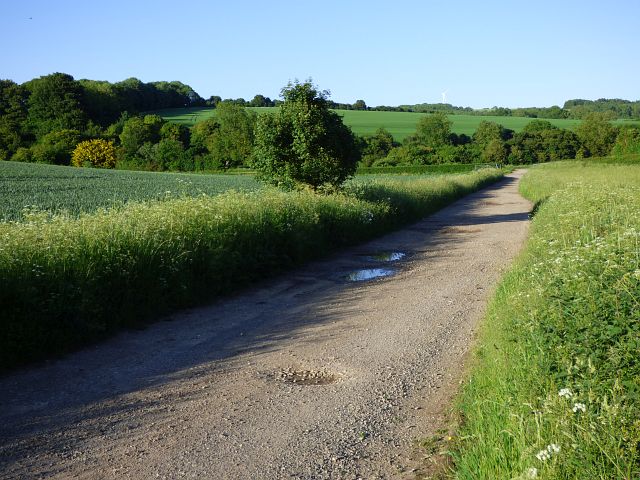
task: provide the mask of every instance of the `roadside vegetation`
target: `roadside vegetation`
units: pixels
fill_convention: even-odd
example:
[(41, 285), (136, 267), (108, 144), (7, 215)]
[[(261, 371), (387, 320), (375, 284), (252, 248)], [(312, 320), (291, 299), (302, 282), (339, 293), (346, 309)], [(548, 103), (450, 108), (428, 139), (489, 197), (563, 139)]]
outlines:
[(616, 165), (598, 162), (562, 162), (531, 168), (521, 183), (521, 192), (537, 205), (526, 249), (499, 287), (481, 331), (471, 375), (463, 387), (459, 405), (462, 424), (454, 451), (456, 479), (630, 479), (640, 477), (640, 285), (640, 166)]
[(0, 322), (0, 369), (67, 351), (127, 326), (138, 325), (156, 315), (177, 307), (199, 303), (328, 252), (335, 248), (360, 242), (422, 217), (467, 194), (499, 179), (503, 173), (495, 168), (459, 175), (415, 178), (410, 181), (383, 179), (348, 184), (342, 192), (322, 195), (304, 189), (286, 192), (269, 188), (247, 193), (229, 192), (214, 196), (187, 197), (128, 204), (121, 207), (73, 216), (60, 214), (52, 216), (41, 212), (25, 213), (21, 222), (0, 222), (0, 303), (4, 306)]

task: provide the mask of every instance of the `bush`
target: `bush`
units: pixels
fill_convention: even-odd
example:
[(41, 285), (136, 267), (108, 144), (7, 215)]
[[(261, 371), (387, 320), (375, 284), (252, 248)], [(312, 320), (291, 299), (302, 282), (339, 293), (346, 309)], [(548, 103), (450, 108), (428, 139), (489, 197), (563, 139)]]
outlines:
[(34, 162), (33, 155), (31, 149), (23, 147), (19, 147), (11, 158), (12, 161), (21, 162)]
[(82, 140), (82, 134), (77, 130), (72, 130), (67, 129), (52, 132), (45, 135), (41, 138), (39, 142), (31, 147), (32, 155), (35, 162), (48, 164), (65, 165), (69, 165), (72, 153), (77, 144)]
[(90, 166), (100, 168), (114, 168), (116, 163), (116, 149), (112, 142), (100, 139), (95, 139), (82, 142), (74, 149), (72, 156), (72, 165), (77, 167)]
[(315, 189), (325, 184), (338, 186), (355, 173), (360, 154), (355, 138), (349, 127), (344, 125), (340, 116), (330, 110), (326, 92), (319, 92), (310, 82), (290, 84), (282, 90), (284, 102), (277, 113), (261, 115), (258, 119), (254, 166), (262, 180), (275, 185), (291, 186), (296, 183), (308, 184)]

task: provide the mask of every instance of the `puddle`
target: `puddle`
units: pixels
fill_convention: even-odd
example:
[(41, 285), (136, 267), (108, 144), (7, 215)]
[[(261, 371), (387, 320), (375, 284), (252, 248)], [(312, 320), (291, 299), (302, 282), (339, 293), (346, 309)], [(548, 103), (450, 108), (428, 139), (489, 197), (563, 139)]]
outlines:
[(328, 371), (320, 370), (321, 371), (307, 370), (296, 370), (290, 368), (277, 372), (275, 376), (278, 380), (288, 383), (305, 386), (310, 385), (325, 385), (337, 383), (340, 380), (341, 376)]
[(404, 258), (406, 254), (402, 252), (385, 252), (374, 255), (369, 256), (372, 260), (386, 262), (392, 262), (400, 260)]
[(350, 273), (346, 276), (346, 280), (354, 282), (372, 280), (372, 279), (384, 277), (392, 275), (395, 273), (395, 270), (382, 268), (377, 268), (373, 269), (368, 269), (358, 270)]

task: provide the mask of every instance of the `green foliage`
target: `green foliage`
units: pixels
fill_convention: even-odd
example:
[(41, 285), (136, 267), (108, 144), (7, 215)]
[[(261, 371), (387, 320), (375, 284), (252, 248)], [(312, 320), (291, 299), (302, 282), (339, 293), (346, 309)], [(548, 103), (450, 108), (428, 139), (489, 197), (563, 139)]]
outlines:
[(482, 159), (484, 162), (496, 164), (501, 165), (506, 162), (508, 152), (505, 144), (502, 140), (498, 139), (493, 139), (486, 145), (482, 153)]
[(621, 128), (617, 136), (616, 141), (611, 152), (613, 156), (620, 157), (629, 154), (640, 154), (640, 128), (634, 127), (624, 127), (626, 128)]
[(326, 184), (336, 186), (340, 185), (355, 172), (359, 157), (359, 153), (354, 136), (349, 128), (344, 125), (340, 117), (328, 108), (327, 93), (318, 91), (310, 82), (290, 84), (282, 90), (283, 104), (275, 114), (266, 114), (259, 117), (256, 133), (256, 148), (253, 166), (259, 173), (260, 178), (270, 183), (278, 185), (306, 184), (316, 188)]
[(189, 128), (184, 125), (168, 122), (161, 126), (159, 134), (161, 139), (168, 139), (177, 141), (181, 143), (184, 148), (188, 148), (190, 144), (190, 132)]
[(217, 104), (217, 118), (218, 128), (211, 129), (211, 133), (205, 142), (208, 151), (214, 161), (225, 168), (236, 167), (242, 165), (250, 164), (254, 146), (254, 133), (256, 122), (256, 114), (246, 108), (227, 102)]
[(513, 131), (508, 130), (498, 123), (486, 121), (482, 120), (473, 135), (473, 140), (483, 151), (491, 144), (495, 142), (504, 142), (512, 137)]
[(510, 153), (508, 159), (509, 163), (516, 164), (528, 164), (532, 163), (554, 161), (575, 158), (581, 148), (581, 144), (579, 139), (576, 134), (568, 130), (556, 128), (547, 122), (537, 121), (532, 123), (533, 127), (524, 130), (514, 135), (513, 139), (508, 142), (510, 146)]
[(395, 145), (392, 135), (385, 128), (379, 128), (373, 135), (362, 138), (362, 165), (369, 166), (376, 160), (386, 157)]
[(43, 136), (31, 149), (33, 160), (39, 163), (62, 165), (69, 165), (71, 160), (71, 156), (75, 148), (82, 140), (83, 136), (78, 130), (65, 130), (53, 131)]
[(317, 195), (306, 191), (285, 193), (272, 189), (246, 194), (232, 192), (213, 197), (179, 198), (136, 204), (73, 218), (64, 215), (50, 218), (34, 212), (28, 213), (21, 223), (0, 223), (0, 236), (3, 240), (0, 256), (0, 303), (4, 307), (0, 322), (0, 370), (71, 349), (129, 325), (135, 325), (169, 309), (204, 301), (260, 278), (316, 257), (338, 247), (359, 242), (421, 217), (464, 195), (500, 178), (501, 172), (487, 170), (464, 175), (431, 177), (410, 180), (372, 180), (348, 186), (348, 194)]
[(444, 113), (440, 112), (424, 116), (417, 122), (415, 135), (407, 139), (407, 143), (416, 143), (434, 149), (447, 145), (451, 143), (451, 129), (452, 123)]
[(24, 147), (19, 147), (16, 151), (11, 158), (12, 161), (19, 162), (34, 162), (34, 161), (31, 149)]
[(164, 121), (158, 115), (148, 115), (143, 118), (139, 117), (132, 117), (125, 121), (119, 136), (122, 147), (127, 157), (131, 158), (135, 156), (140, 148), (147, 143), (156, 144), (160, 139), (160, 131)]
[(577, 128), (576, 132), (580, 140), (587, 151), (587, 156), (605, 156), (609, 154), (615, 142), (617, 133), (616, 127), (612, 126), (607, 115), (603, 113), (591, 113), (586, 116), (584, 120)]
[(640, 168), (579, 162), (564, 162), (534, 167), (521, 183), (521, 191), (538, 205), (526, 250), (510, 272), (502, 281), (481, 332), (473, 371), (463, 390), (461, 406), (464, 423), (460, 432), (461, 443), (455, 455), (456, 479), (533, 478), (531, 471), (535, 468), (539, 479), (630, 479), (640, 477), (640, 408), (638, 340), (640, 336), (640, 305), (637, 293), (640, 289)]
[(71, 162), (73, 166), (80, 167), (89, 166), (99, 168), (114, 168), (116, 163), (116, 149), (112, 142), (101, 139), (94, 139), (81, 142), (76, 146), (72, 154)]
[(84, 100), (82, 87), (72, 76), (61, 73), (55, 73), (29, 81), (25, 85), (29, 91), (27, 125), (35, 134), (39, 138), (53, 131), (64, 130), (73, 130), (84, 131), (87, 119), (83, 107)]

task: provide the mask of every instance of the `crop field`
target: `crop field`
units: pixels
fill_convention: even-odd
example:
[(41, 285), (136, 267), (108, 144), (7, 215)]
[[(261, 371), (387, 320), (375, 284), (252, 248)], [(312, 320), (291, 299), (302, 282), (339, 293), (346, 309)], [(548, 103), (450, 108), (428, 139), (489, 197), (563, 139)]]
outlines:
[[(210, 196), (229, 191), (246, 192), (262, 189), (263, 185), (255, 179), (254, 175), (202, 174), (167, 173), (77, 168), (28, 163), (8, 162), (0, 162), (0, 221), (16, 221), (40, 212), (59, 214), (65, 213), (75, 217), (82, 213), (89, 213), (102, 208), (118, 208), (130, 202), (165, 200), (183, 197)], [(384, 167), (364, 169), (367, 175), (356, 176), (349, 184), (395, 177), (401, 172), (404, 179), (418, 179), (427, 176), (469, 172), (474, 169), (474, 165), (435, 165), (402, 168)]]
[(464, 422), (460, 430), (455, 451), (456, 479), (528, 478), (555, 479), (640, 479), (640, 357), (640, 166), (585, 162), (561, 162), (532, 167), (521, 183), (521, 192), (537, 204), (528, 243), (524, 252), (500, 285), (481, 332), (471, 377), (465, 382), (459, 406)]
[[(396, 141), (401, 141), (414, 132), (417, 123), (423, 114), (419, 113), (403, 112), (336, 110), (342, 116), (344, 121), (357, 135), (369, 135), (374, 133), (377, 128), (384, 127), (391, 133)], [(521, 130), (534, 119), (522, 117), (495, 116), (455, 115), (450, 115), (449, 119), (453, 122), (452, 131), (458, 134), (472, 135), (481, 121), (489, 121), (496, 122), (517, 132)], [(207, 108), (180, 108), (154, 111), (166, 120), (191, 126), (197, 122), (215, 116), (215, 109)], [(566, 119), (549, 119), (552, 124), (562, 128), (572, 129), (579, 125), (580, 120)], [(639, 124), (639, 121), (617, 120), (612, 123), (617, 125), (630, 124)], [(278, 107), (266, 107), (264, 108), (251, 108), (259, 113), (273, 111)]]
[(77, 168), (37, 164), (10, 162), (0, 162), (0, 221), (17, 220), (22, 218), (26, 209), (42, 210), (53, 213), (66, 212), (75, 217), (82, 212), (91, 212), (101, 208), (117, 207), (132, 201), (161, 200), (185, 196), (214, 195), (230, 190), (243, 191), (250, 191), (262, 188), (252, 175), (182, 174)]
[(495, 169), (485, 169), (465, 174), (415, 177), (411, 179), (372, 178), (349, 185), (344, 193), (321, 196), (311, 192), (284, 192), (269, 188), (245, 192), (229, 191), (212, 196), (205, 195), (172, 197), (162, 201), (132, 202), (116, 209), (103, 210), (77, 215), (28, 215), (19, 222), (0, 222), (0, 304), (4, 307), (0, 320), (0, 370), (48, 355), (64, 352), (128, 325), (135, 325), (168, 310), (201, 302), (340, 247), (360, 242), (422, 217), (465, 195), (501, 178), (502, 172)]

